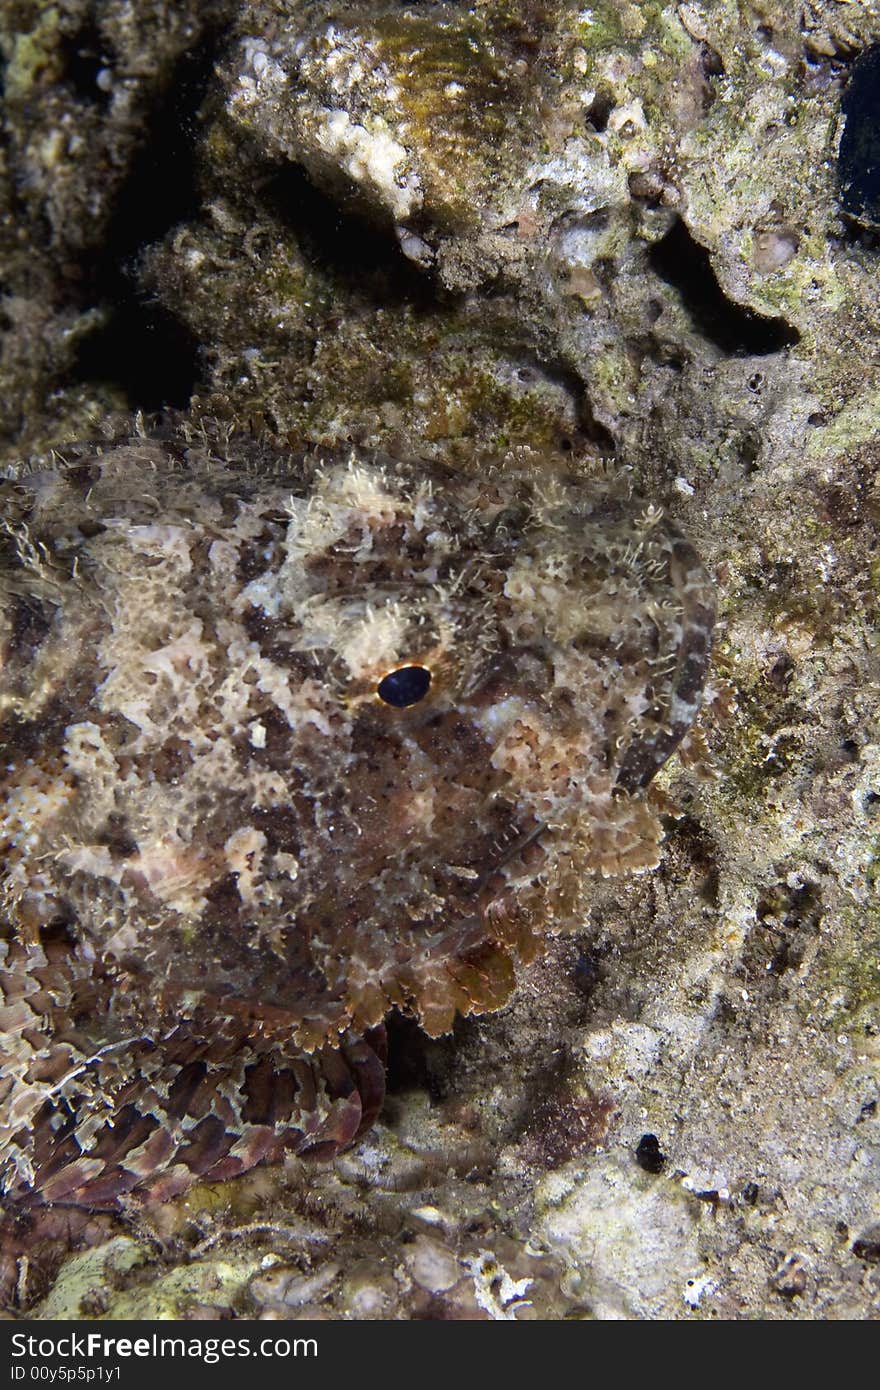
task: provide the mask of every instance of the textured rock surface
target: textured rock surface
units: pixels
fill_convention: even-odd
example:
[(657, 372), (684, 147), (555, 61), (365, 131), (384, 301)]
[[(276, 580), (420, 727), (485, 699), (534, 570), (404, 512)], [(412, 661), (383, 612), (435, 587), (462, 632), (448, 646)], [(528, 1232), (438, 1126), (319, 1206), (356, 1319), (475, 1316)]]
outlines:
[[(383, 1129), (327, 1172), (203, 1191), (165, 1209), (150, 1236), (129, 1224), (131, 1268), (107, 1272), (102, 1306), (110, 1313), (161, 1293), (165, 1310), (380, 1316), (496, 1315), (520, 1301), (519, 1280), (550, 1316), (865, 1317), (877, 1311), (879, 932), (875, 882), (880, 761), (877, 720), (878, 329), (876, 243), (840, 215), (837, 160), (847, 73), (880, 32), (876, 6), (834, 0), (653, 4), (419, 6), (418, 17), (368, 0), (328, 13), (317, 3), (232, 5), (215, 50), (201, 48), (195, 6), (151, 6), (155, 27), (132, 34), (129, 6), (67, 2), (47, 25), (37, 4), (4, 14), (7, 93), (2, 281), (4, 290), (5, 457), (118, 425), (112, 413), (170, 403), (298, 443), (358, 444), (463, 464), (523, 445), (602, 457), (678, 517), (717, 577), (723, 602), (716, 671), (735, 691), (736, 713), (710, 736), (719, 777), (707, 782), (679, 769), (663, 775), (685, 816), (668, 824), (657, 871), (622, 885), (588, 881), (581, 930), (535, 966), (503, 1014), (458, 1025), (452, 1040), (426, 1044), (405, 1029), (392, 1036), (392, 1099)], [(95, 99), (76, 86), (64, 58), (89, 13), (118, 90), (163, 91), (192, 117), (176, 162), (159, 103), (141, 105), (128, 142), (113, 129), (119, 95), (104, 104), (59, 220), (36, 155)], [(117, 214), (93, 230), (97, 260), (126, 266), (114, 286), (80, 274), (89, 208), (105, 191)], [(73, 1265), (62, 1273), (50, 1310), (77, 1313), (83, 1286)], [(186, 106), (171, 51), (189, 53), (201, 84)], [(135, 147), (183, 173), (165, 197)], [(665, 1165), (646, 1173), (634, 1155), (643, 1134), (656, 1134)], [(650, 1280), (633, 1253), (640, 1235), (653, 1256)], [(136, 41), (139, 77), (122, 70)], [(169, 324), (182, 351), (162, 351)]]

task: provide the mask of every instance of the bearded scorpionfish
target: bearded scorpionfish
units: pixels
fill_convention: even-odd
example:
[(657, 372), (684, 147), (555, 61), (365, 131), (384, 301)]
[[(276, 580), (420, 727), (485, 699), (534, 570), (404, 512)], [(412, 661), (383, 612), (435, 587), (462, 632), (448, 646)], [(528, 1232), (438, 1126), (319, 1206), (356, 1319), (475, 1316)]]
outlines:
[(645, 790), (699, 713), (713, 625), (713, 589), (694, 549), (659, 509), (630, 498), (625, 487), (546, 462), (495, 464), (478, 473), (354, 453), (283, 455), (246, 439), (211, 437), (176, 427), (13, 472), (0, 486), (0, 781), (0, 1047), (0, 1180), (12, 1199), (116, 1211), (132, 1192), (161, 1200), (197, 1179), (224, 1179), (287, 1153), (333, 1155), (371, 1124), (383, 1101), (383, 1018), (396, 1007), (434, 1036), (450, 1030), (455, 1014), (498, 1010), (512, 994), (516, 964), (531, 959), (547, 936), (578, 926), (579, 887), (589, 875), (637, 872), (657, 865), (660, 827)]

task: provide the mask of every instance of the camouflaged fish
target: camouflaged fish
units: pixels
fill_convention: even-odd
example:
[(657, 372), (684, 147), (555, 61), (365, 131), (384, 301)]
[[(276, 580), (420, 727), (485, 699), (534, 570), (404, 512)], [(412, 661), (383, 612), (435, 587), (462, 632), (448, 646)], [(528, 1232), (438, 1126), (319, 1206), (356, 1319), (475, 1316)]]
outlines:
[(712, 588), (693, 548), (657, 508), (629, 498), (625, 487), (545, 461), (489, 466), (474, 476), (429, 463), (360, 455), (279, 456), (246, 439), (220, 441), (181, 430), (73, 453), (52, 468), (22, 470), (0, 485), (0, 745), (0, 906), (0, 1177), (12, 1198), (114, 1211), (133, 1193), (161, 1199), (200, 1179), (224, 1179), (286, 1152), (334, 1154), (373, 1120), (384, 1098), (384, 1016), (395, 1007), (438, 1036), (461, 1014), (496, 1010), (512, 995), (516, 962), (530, 959), (547, 936), (577, 926), (584, 877), (644, 870), (658, 863), (659, 824), (644, 791), (698, 715), (713, 623)]

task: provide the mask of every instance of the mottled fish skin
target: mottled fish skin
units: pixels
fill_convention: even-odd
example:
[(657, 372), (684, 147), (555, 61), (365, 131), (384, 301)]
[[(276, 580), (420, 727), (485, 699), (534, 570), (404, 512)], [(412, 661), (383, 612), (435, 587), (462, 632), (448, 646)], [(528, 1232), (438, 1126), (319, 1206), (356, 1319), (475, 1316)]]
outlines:
[(643, 792), (698, 714), (715, 614), (711, 585), (693, 548), (658, 509), (628, 497), (625, 486), (546, 460), (489, 465), (476, 474), (384, 457), (274, 454), (251, 441), (178, 429), (72, 455), (51, 469), (23, 469), (0, 485), (0, 726), (2, 787), (0, 1177), (13, 1197), (115, 1210), (132, 1191), (158, 1198), (182, 1190), (194, 1177), (225, 1178), (287, 1151), (333, 1154), (369, 1125), (383, 1100), (383, 1018), (396, 1006), (437, 1036), (461, 1013), (493, 1011), (511, 996), (515, 962), (530, 959), (547, 936), (577, 926), (584, 875), (638, 872), (658, 863), (659, 822)]

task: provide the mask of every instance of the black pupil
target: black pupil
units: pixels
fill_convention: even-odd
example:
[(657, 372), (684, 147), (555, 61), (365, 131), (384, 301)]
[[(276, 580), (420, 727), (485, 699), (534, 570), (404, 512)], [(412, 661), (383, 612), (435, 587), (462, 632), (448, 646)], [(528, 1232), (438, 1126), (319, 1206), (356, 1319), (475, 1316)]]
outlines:
[(430, 687), (431, 679), (429, 671), (421, 666), (412, 665), (399, 668), (385, 676), (379, 684), (377, 690), (379, 697), (386, 703), (397, 708), (402, 708), (413, 705), (423, 699)]

